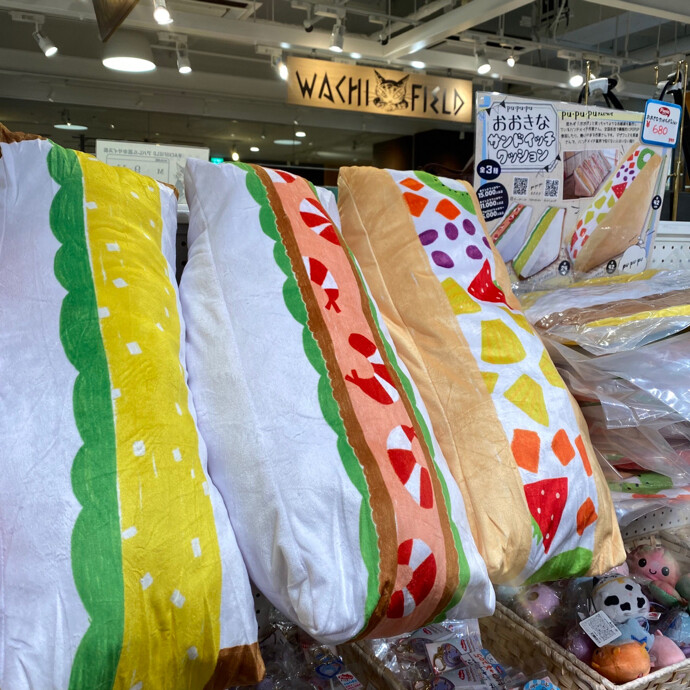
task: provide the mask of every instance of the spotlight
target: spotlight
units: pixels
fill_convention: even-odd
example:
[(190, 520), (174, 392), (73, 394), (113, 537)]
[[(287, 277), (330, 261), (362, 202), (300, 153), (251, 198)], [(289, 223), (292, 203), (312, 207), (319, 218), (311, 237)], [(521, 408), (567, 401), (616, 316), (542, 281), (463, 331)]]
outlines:
[(160, 25), (166, 25), (172, 23), (173, 19), (168, 9), (166, 4), (166, 0), (154, 0), (154, 10), (153, 15), (156, 22)]
[(507, 65), (511, 68), (515, 66), (516, 62), (516, 60), (513, 54), (511, 52), (511, 54), (506, 60)]
[(41, 49), (46, 57), (51, 57), (58, 53), (58, 49), (48, 36), (41, 31), (37, 24), (35, 30), (33, 33), (33, 38)]
[(427, 66), (424, 62), (417, 60), (412, 60), (410, 64), (412, 68), (419, 69), (423, 69)]
[(271, 62), (273, 67), (276, 71), (281, 80), (287, 81), (289, 74), (288, 68), (281, 55), (273, 55), (271, 58)]
[(231, 153), (231, 157), (232, 161), (237, 162), (241, 159), (240, 158), (239, 154), (235, 148), (234, 147)]
[(314, 26), (311, 19), (307, 18), (303, 20), (303, 25), (305, 32), (309, 33), (313, 31), (314, 27)]
[(575, 67), (571, 67), (569, 64), (568, 74), (569, 72), (569, 82), (570, 86), (574, 88), (578, 88), (582, 86), (584, 82), (584, 77), (581, 71)]
[(332, 52), (339, 53), (343, 52), (344, 34), (344, 27), (342, 20), (338, 19), (333, 28), (331, 35), (331, 43), (329, 48)]
[(389, 41), (389, 37), (387, 33), (388, 32), (383, 31), (378, 34), (378, 40), (382, 46), (383, 46), (387, 45)]
[(299, 138), (303, 138), (306, 137), (306, 132), (302, 130), (299, 130), (295, 131), (295, 136)]
[(476, 53), (476, 69), (478, 74), (483, 75), (488, 73), (491, 69), (491, 65), (486, 55), (485, 49), (481, 47)]
[(178, 72), (181, 74), (188, 74), (192, 72), (191, 63), (188, 54), (186, 43), (180, 43), (176, 45), (176, 51)]
[(251, 146), (250, 149), (251, 152), (255, 153), (260, 151), (260, 148), (257, 146)]

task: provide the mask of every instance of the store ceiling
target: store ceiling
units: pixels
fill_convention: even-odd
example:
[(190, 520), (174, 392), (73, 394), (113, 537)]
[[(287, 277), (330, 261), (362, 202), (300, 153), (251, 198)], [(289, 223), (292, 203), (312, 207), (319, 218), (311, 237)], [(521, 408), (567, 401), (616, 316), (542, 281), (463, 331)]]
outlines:
[[(353, 61), (349, 52), (361, 53), (359, 62), (410, 70), (411, 60), (423, 60), (428, 72), (473, 80), (476, 88), (567, 100), (576, 100), (577, 91), (567, 86), (569, 58), (573, 66), (588, 57), (598, 75), (621, 74), (623, 104), (637, 108), (654, 93), (654, 65), (661, 63), (661, 75), (671, 71), (678, 57), (690, 53), (690, 3), (686, 0), (371, 0), (367, 2), (352, 0), (167, 0), (175, 23), (161, 28), (152, 19), (153, 0), (141, 0), (123, 26), (143, 33), (152, 45), (157, 68), (153, 73), (136, 75), (111, 72), (100, 64), (102, 51), (91, 0), (0, 0), (0, 120), (13, 127), (49, 134), (62, 143), (74, 144), (52, 128), (67, 107), (72, 120), (89, 126), (88, 138), (103, 137), (208, 145), (216, 155), (227, 155), (234, 145), (245, 158), (251, 145), (260, 146), (259, 159), (296, 161), (305, 164), (368, 162), (374, 142), (437, 127), (460, 129), (464, 126), (405, 118), (292, 106), (286, 103), (286, 87), (271, 66), (270, 53), (283, 48), (285, 54), (332, 59), (329, 35), (338, 16), (345, 16), (345, 52), (336, 58)], [(45, 15), (44, 31), (60, 49), (54, 58), (46, 58), (32, 39), (32, 25), (11, 20), (13, 10)], [(186, 36), (193, 70), (188, 76), (177, 73), (175, 53), (165, 34), (171, 31)], [(484, 78), (476, 75), (474, 49), (484, 46), (493, 68)], [(273, 144), (275, 139), (291, 138), (298, 127), (308, 133), (300, 146), (283, 147)], [(504, 61), (512, 51), (519, 59), (512, 69)], [(305, 31), (305, 22), (315, 22), (312, 31)]]

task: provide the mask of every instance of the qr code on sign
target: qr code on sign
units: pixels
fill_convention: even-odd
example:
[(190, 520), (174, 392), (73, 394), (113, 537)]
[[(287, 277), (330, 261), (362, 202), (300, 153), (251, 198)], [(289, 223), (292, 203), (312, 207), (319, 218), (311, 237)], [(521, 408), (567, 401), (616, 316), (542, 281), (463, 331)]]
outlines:
[(545, 186), (544, 197), (548, 199), (556, 199), (559, 197), (559, 193), (560, 181), (557, 179), (546, 179)]
[(528, 185), (529, 178), (525, 177), (514, 177), (513, 181), (513, 185), (512, 196), (520, 197), (527, 195)]

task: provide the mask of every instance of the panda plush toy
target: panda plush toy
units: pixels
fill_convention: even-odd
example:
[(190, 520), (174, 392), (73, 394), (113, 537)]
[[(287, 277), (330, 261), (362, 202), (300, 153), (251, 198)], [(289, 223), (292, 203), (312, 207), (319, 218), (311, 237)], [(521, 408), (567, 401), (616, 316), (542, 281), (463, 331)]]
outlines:
[(610, 644), (617, 646), (634, 642), (641, 644), (650, 655), (652, 668), (661, 668), (684, 660), (685, 656), (678, 646), (671, 640), (658, 631), (652, 635), (649, 631), (647, 620), (650, 608), (649, 600), (644, 594), (639, 584), (629, 577), (614, 577), (595, 582), (592, 592), (592, 601), (596, 611), (604, 611), (621, 632), (621, 636)]

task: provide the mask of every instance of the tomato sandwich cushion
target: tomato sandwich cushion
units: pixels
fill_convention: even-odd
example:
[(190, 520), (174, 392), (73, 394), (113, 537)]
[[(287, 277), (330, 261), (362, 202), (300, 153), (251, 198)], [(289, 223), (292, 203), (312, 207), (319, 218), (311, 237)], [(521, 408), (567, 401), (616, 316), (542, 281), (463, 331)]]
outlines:
[(358, 267), (341, 237), (334, 196), (289, 173), (243, 164), (216, 165), (189, 160), (186, 172), (186, 191), (190, 206), (190, 253), (180, 287), (186, 323), (190, 383), (199, 415), (200, 428), (209, 447), (209, 469), (223, 496), (252, 580), (273, 604), (317, 639), (334, 644), (359, 636), (388, 636), (417, 628), (440, 616), (468, 617), (490, 614), (494, 596), (469, 530), (463, 501), (429, 426), (428, 415), (372, 301)]
[(487, 234), (475, 194), (465, 183), (440, 179), (428, 174), (353, 167), (340, 169), (339, 202), (344, 237), (358, 262), (395, 345), (416, 384), (449, 467), (464, 497), (475, 539), (494, 583), (531, 582), (606, 571), (625, 557), (608, 490), (596, 461), (580, 412), (510, 289), (506, 268)]
[(151, 179), (42, 140), (0, 143), (0, 312), (3, 321), (0, 342), (0, 527), (2, 611), (0, 684), (4, 689), (53, 688), (76, 690), (161, 687), (203, 690), (257, 682), (263, 675), (253, 603), (247, 574), (222, 500), (206, 473), (206, 449), (199, 436), (185, 374), (184, 331), (174, 278), (176, 202), (173, 192)]

